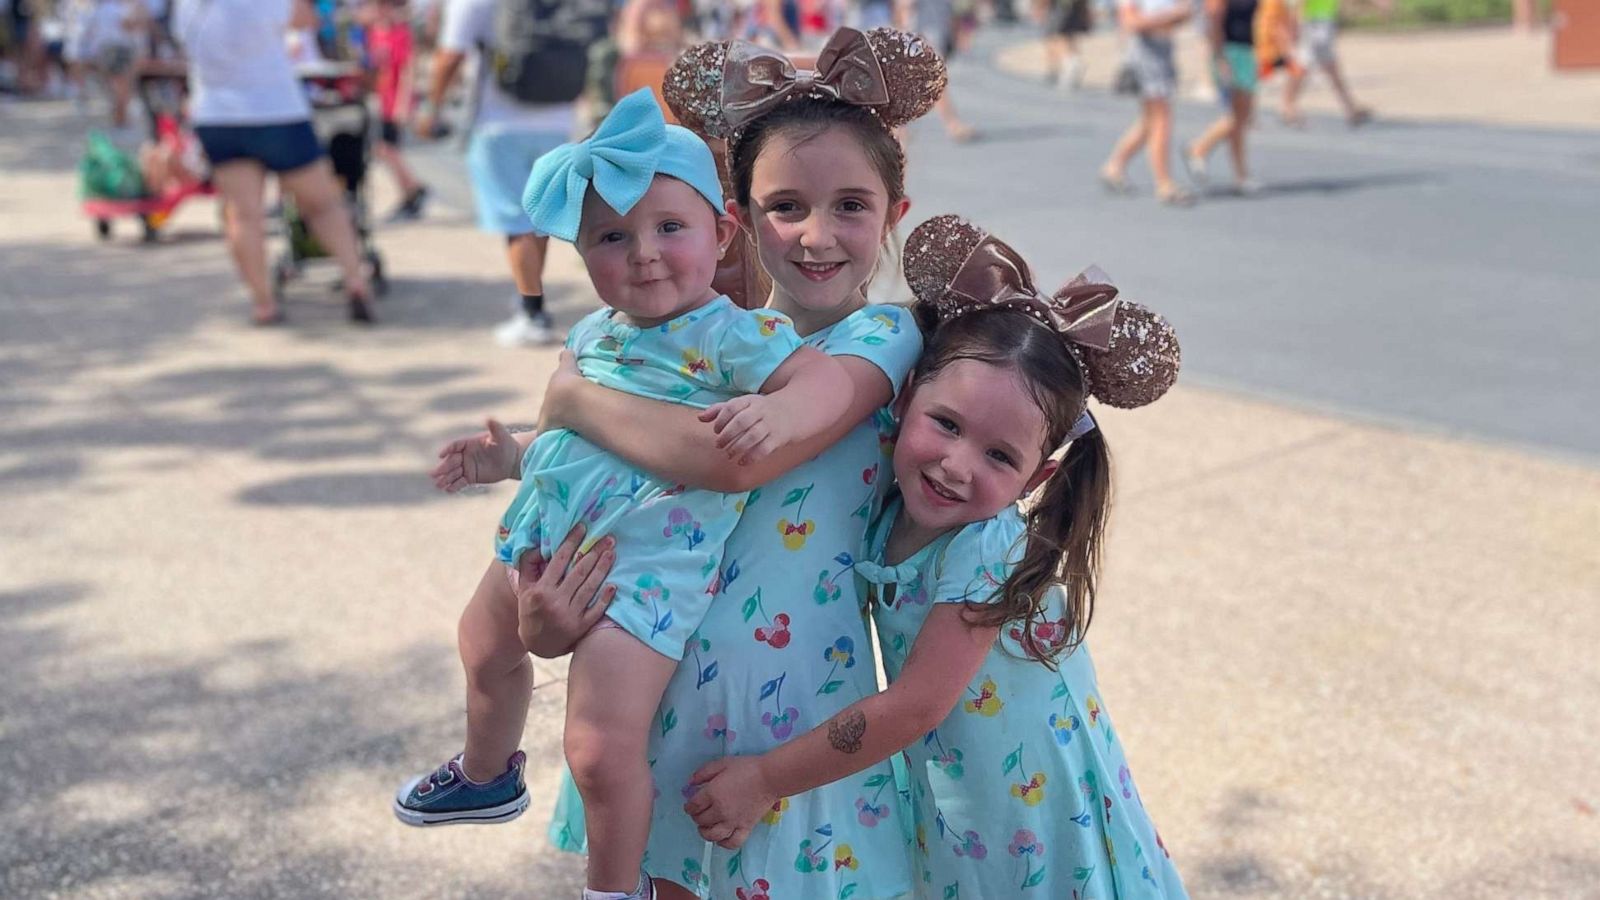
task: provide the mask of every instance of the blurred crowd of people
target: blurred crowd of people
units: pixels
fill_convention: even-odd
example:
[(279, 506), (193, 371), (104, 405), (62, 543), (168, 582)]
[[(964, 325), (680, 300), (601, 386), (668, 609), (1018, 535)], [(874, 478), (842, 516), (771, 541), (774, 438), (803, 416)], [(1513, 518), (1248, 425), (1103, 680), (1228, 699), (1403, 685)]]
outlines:
[[(292, 200), (328, 255), (340, 264), (353, 320), (371, 322), (370, 289), (361, 258), (362, 220), (347, 213), (312, 121), (306, 78), (334, 66), (359, 72), (373, 117), (371, 153), (390, 173), (399, 199), (387, 222), (421, 217), (430, 192), (403, 155), (407, 136), (433, 140), (455, 131), (462, 138), (479, 227), (501, 241), (515, 290), (512, 315), (493, 332), (504, 345), (542, 345), (562, 339), (547, 311), (543, 278), (546, 241), (534, 234), (521, 206), (522, 187), (536, 158), (597, 122), (619, 94), (646, 82), (693, 40), (741, 38), (803, 57), (816, 52), (837, 28), (888, 25), (919, 32), (948, 59), (960, 60), (984, 22), (1031, 22), (1045, 40), (1047, 82), (1071, 91), (1081, 87), (1086, 69), (1081, 39), (1095, 29), (1115, 28), (1122, 49), (1115, 88), (1138, 98), (1139, 112), (1099, 171), (1100, 181), (1113, 193), (1132, 193), (1128, 167), (1140, 151), (1147, 155), (1156, 199), (1175, 206), (1189, 205), (1209, 179), (1208, 161), (1215, 147), (1228, 146), (1237, 191), (1254, 192), (1245, 148), (1258, 80), (1282, 70), (1287, 80), (1280, 117), (1297, 126), (1301, 85), (1311, 70), (1324, 71), (1352, 126), (1370, 118), (1341, 77), (1335, 46), (1340, 0), (561, 0), (287, 0), (0, 0), (0, 87), (16, 94), (103, 100), (113, 134), (150, 133), (139, 155), (147, 189), (207, 176), (224, 198), (229, 246), (251, 299), (254, 322), (281, 322), (284, 315), (265, 260), (267, 185), (272, 181)], [(505, 5), (593, 20), (581, 92), (531, 98), (500, 82), (508, 49), (499, 45)], [(1178, 84), (1174, 43), (1191, 26), (1207, 44), (1222, 111), (1210, 127), (1178, 150), (1189, 184), (1174, 178), (1172, 101)], [(188, 77), (186, 119), (195, 139), (158, 135), (132, 118), (142, 77)], [(936, 110), (950, 139), (964, 142), (979, 138), (945, 93)]]

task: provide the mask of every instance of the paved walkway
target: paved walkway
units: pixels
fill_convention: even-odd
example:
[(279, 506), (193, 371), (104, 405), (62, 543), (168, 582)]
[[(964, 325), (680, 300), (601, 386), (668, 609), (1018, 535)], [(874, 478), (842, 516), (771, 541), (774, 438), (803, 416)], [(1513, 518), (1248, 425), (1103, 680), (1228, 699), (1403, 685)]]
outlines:
[[(1523, 33), (1504, 26), (1437, 31), (1344, 31), (1338, 45), (1343, 70), (1358, 100), (1373, 107), (1382, 117), (1434, 122), (1449, 121), (1486, 124), (1589, 129), (1600, 128), (1600, 70), (1554, 71), (1550, 35), (1546, 29)], [(1185, 95), (1214, 99), (1207, 62), (1208, 48), (1199, 32), (1182, 33), (1179, 42), (1179, 73)], [(1108, 87), (1120, 56), (1114, 32), (1103, 29), (1084, 40), (1088, 88)], [(1003, 69), (1032, 77), (1042, 75), (1046, 61), (1041, 42), (1029, 39), (1004, 52), (997, 61)], [(1309, 80), (1303, 103), (1308, 112), (1339, 113), (1336, 98), (1319, 73)], [(1264, 83), (1262, 97), (1266, 114), (1276, 116), (1283, 78), (1276, 76)]]
[[(286, 330), (252, 330), (207, 205), (185, 208), (162, 246), (97, 245), (73, 207), (69, 153), (80, 137), (58, 105), (7, 108), (0, 130), (0, 536), (0, 752), (14, 787), (0, 794), (0, 897), (575, 897), (582, 867), (546, 846), (542, 817), (556, 774), (563, 666), (542, 663), (528, 735), (536, 811), (508, 827), (417, 831), (395, 824), (386, 806), (395, 783), (459, 745), (462, 681), (453, 646), (455, 616), (482, 567), (504, 489), (451, 499), (432, 493), (424, 475), (436, 446), (491, 412), (528, 420), (554, 354), (493, 348), (486, 330), (506, 312), (499, 245), (474, 233), (462, 208), (437, 208), (424, 223), (380, 232), (397, 286), (377, 330), (352, 330), (320, 283), (297, 288)], [(1592, 737), (1600, 732), (1600, 565), (1600, 467), (1333, 417), (1185, 384), (1151, 410), (1104, 417), (1120, 465), (1118, 506), (1093, 644), (1102, 681), (1145, 795), (1196, 897), (1600, 897), (1600, 793)], [(551, 270), (557, 317), (573, 322), (593, 303), (572, 255), (558, 249)]]

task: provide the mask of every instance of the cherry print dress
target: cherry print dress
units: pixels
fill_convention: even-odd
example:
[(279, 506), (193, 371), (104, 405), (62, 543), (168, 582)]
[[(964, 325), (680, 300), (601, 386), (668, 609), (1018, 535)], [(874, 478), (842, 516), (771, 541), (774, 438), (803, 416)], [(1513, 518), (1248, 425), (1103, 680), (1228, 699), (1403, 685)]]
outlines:
[[(904, 752), (917, 897), (943, 900), (1035, 897), (1041, 900), (1094, 900), (1187, 897), (1182, 882), (1140, 798), (1101, 696), (1086, 647), (1060, 657), (1055, 671), (1028, 657), (1015, 626), (1003, 630), (957, 707), (943, 722)], [(938, 603), (993, 603), (1019, 554), (1025, 526), (1015, 507), (944, 536), (896, 566), (883, 565), (883, 549), (901, 501), (894, 496), (874, 526), (856, 572), (871, 597), (887, 676), (896, 680), (930, 610)], [(1058, 597), (1047, 606), (1034, 631), (1042, 644), (1061, 644), (1067, 633)]]
[[(501, 521), (496, 543), (498, 558), (511, 567), (531, 548), (548, 560), (561, 540), (579, 521), (588, 525), (584, 549), (608, 534), (617, 539), (617, 561), (608, 580), (619, 590), (606, 615), (659, 653), (677, 661), (711, 601), (724, 546), (738, 521), (745, 494), (686, 489), (637, 469), (568, 429), (541, 433), (525, 452), (519, 490)], [(647, 330), (621, 322), (615, 310), (601, 309), (581, 320), (567, 338), (583, 374), (592, 382), (640, 396), (701, 407), (756, 391), (801, 344), (787, 317), (742, 309), (723, 296)]]
[[(698, 767), (720, 756), (760, 754), (816, 726), (877, 688), (874, 656), (852, 569), (866, 529), (892, 479), (888, 453), (893, 419), (886, 407), (814, 459), (749, 494), (741, 521), (728, 541), (719, 594), (692, 640), (659, 709), (649, 751), (657, 794), (645, 869), (719, 900), (890, 900), (911, 890), (911, 871), (891, 767), (888, 761), (840, 781), (781, 801), (767, 813), (739, 852), (706, 844), (682, 808), (689, 778)], [(803, 340), (831, 355), (860, 357), (879, 367), (898, 391), (921, 353), (921, 337), (907, 309), (870, 304)], [(581, 851), (584, 832), (580, 802), (567, 779), (550, 832), (559, 847)]]

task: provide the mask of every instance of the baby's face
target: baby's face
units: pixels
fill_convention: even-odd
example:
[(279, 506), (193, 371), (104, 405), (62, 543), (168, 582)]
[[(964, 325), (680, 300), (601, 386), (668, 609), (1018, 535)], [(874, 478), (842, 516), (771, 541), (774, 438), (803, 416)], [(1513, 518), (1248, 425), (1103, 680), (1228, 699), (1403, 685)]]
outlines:
[(709, 203), (688, 184), (672, 177), (657, 175), (645, 195), (625, 216), (615, 212), (591, 189), (585, 197), (577, 247), (600, 299), (642, 327), (654, 326), (705, 303), (714, 296), (711, 285), (721, 249), (732, 236), (736, 224), (713, 211)]

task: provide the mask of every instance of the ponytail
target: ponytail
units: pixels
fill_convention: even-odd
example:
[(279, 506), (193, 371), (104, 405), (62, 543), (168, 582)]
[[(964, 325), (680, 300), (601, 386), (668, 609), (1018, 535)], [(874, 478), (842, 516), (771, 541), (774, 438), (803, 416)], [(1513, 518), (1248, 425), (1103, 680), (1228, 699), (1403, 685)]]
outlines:
[[(1094, 612), (1102, 552), (1112, 496), (1110, 449), (1098, 427), (1070, 443), (1057, 470), (1041, 488), (1041, 493), (1025, 515), (1027, 529), (1023, 556), (1003, 585), (998, 602), (969, 608), (967, 621), (974, 626), (1012, 626), (1010, 633), (1028, 657), (1054, 669), (1056, 656), (1073, 652), (1083, 641)], [(1047, 593), (1058, 583), (1061, 587), (1063, 607), (1061, 620), (1044, 620)]]

